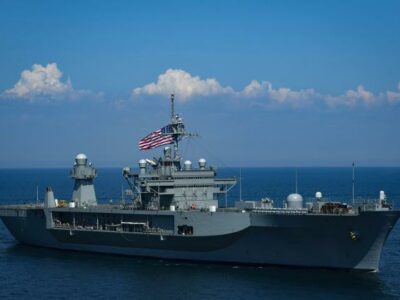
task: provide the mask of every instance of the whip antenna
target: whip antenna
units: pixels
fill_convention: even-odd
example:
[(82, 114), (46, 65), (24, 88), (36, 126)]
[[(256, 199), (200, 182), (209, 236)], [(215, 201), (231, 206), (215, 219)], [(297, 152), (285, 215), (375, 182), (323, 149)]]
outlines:
[(352, 166), (352, 201), (354, 205), (355, 193), (355, 164), (353, 161)]

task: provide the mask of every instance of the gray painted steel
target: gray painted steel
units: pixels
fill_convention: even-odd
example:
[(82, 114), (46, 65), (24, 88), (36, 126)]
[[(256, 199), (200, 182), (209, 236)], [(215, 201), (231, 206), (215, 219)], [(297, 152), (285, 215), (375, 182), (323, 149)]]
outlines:
[(167, 134), (173, 136), (173, 148), (165, 147), (163, 157), (156, 159), (143, 159), (139, 161), (139, 171), (123, 168), (123, 175), (130, 187), (127, 195), (130, 199), (120, 205), (97, 205), (93, 181), (97, 175), (96, 171), (83, 154), (77, 155), (71, 175), (75, 182), (72, 200), (68, 203), (56, 202), (52, 189), (48, 187), (44, 203), (39, 205), (0, 206), (0, 217), (13, 236), (21, 243), (50, 248), (188, 260), (266, 265), (267, 264), (293, 266), (357, 269), (372, 271), (378, 270), (381, 251), (385, 241), (400, 215), (400, 211), (393, 211), (386, 201), (384, 192), (380, 192), (380, 199), (374, 202), (366, 202), (350, 205), (323, 201), (319, 192), (315, 202), (303, 205), (303, 198), (297, 194), (290, 195), (284, 208), (274, 208), (272, 200), (265, 198), (260, 201), (238, 201), (235, 208), (218, 208), (218, 198), (227, 196), (229, 189), (236, 184), (236, 178), (217, 178), (216, 169), (207, 165), (206, 159), (199, 159), (197, 168), (192, 168), (192, 162), (186, 160), (182, 168), (178, 142), (188, 134), (180, 117), (174, 113), (173, 96), (171, 102), (171, 122)]
[[(399, 217), (400, 212), (388, 211), (371, 211), (349, 216), (337, 215), (294, 215), (230, 212), (165, 212), (163, 216), (173, 218), (174, 224), (179, 224), (184, 219), (186, 223), (195, 225), (200, 231), (196, 234), (184, 236), (171, 233), (135, 233), (100, 230), (48, 228), (46, 217), (50, 212), (42, 208), (18, 207), (1, 208), (0, 212), (2, 220), (14, 237), (22, 243), (38, 246), (54, 248), (131, 255), (136, 255), (174, 259), (253, 264), (266, 264), (296, 266), (357, 269), (374, 271), (379, 268), (380, 253), (387, 236)], [(133, 215), (160, 216), (157, 212), (132, 212)], [(349, 234), (353, 231), (357, 232), (358, 238), (354, 241)], [(115, 210), (111, 213), (125, 215), (127, 211)]]

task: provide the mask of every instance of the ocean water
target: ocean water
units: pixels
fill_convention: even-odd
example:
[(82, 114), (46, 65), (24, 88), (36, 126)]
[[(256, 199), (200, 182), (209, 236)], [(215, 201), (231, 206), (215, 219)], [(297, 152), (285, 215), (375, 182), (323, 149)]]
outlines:
[[(0, 299), (43, 299), (85, 299), (89, 298), (104, 299), (277, 299), (285, 298), (296, 299), (338, 299), (400, 299), (400, 224), (396, 225), (388, 239), (382, 254), (380, 273), (364, 273), (351, 271), (297, 268), (240, 266), (198, 263), (95, 254), (45, 249), (20, 245), (11, 236), (0, 221)], [(36, 186), (39, 186), (39, 195), (42, 199), (45, 186), (51, 185), (58, 199), (67, 199), (71, 197), (73, 183), (67, 169), (0, 169), (0, 204), (36, 202)], [(295, 170), (290, 168), (242, 168), (242, 199), (258, 199), (266, 196), (274, 200), (275, 205), (280, 205), (287, 195), (295, 190)], [(352, 172), (350, 168), (298, 168), (298, 190), (306, 200), (313, 197), (316, 191), (321, 191), (326, 198), (350, 202), (352, 197)], [(356, 168), (355, 197), (377, 198), (379, 191), (384, 190), (394, 206), (400, 208), (400, 168)], [(120, 169), (99, 169), (99, 176), (95, 182), (97, 195), (100, 202), (121, 201), (121, 188), (126, 188), (122, 178)], [(227, 168), (219, 170), (220, 176), (239, 176), (239, 169)], [(228, 204), (232, 205), (234, 201), (239, 199), (239, 185), (231, 190)], [(219, 205), (225, 205), (224, 198)]]

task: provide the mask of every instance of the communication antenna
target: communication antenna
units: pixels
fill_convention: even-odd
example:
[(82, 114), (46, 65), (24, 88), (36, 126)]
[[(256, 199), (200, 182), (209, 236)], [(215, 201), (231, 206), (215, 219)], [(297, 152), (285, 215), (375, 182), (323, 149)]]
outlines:
[(173, 92), (170, 96), (171, 112), (171, 120), (174, 124), (175, 121), (175, 117), (174, 104), (174, 96), (175, 96)]
[(36, 187), (36, 204), (39, 204), (39, 193), (38, 184)]
[(240, 167), (239, 182), (239, 193), (240, 201), (242, 201), (242, 170)]
[(296, 167), (295, 174), (295, 192), (297, 195), (298, 191), (298, 170)]
[(123, 184), (121, 184), (121, 204), (124, 205), (125, 204), (124, 193)]
[(355, 164), (353, 161), (352, 166), (352, 201), (354, 205), (355, 193)]

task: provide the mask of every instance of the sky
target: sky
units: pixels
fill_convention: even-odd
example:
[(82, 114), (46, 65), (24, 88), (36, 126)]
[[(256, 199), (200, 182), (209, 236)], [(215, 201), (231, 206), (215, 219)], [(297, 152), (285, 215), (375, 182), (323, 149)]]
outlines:
[(138, 151), (138, 141), (147, 134), (167, 124), (169, 120), (169, 94), (176, 94), (176, 111), (181, 114), (188, 130), (200, 134), (181, 143), (183, 157), (196, 161), (203, 156), (211, 164), (224, 167), (253, 166), (289, 167), (350, 166), (354, 160), (357, 166), (400, 166), (400, 1), (118, 1), (28, 1), (0, 0), (0, 168), (70, 167), (76, 154), (83, 152), (98, 167), (114, 167), (135, 166), (140, 158), (159, 156), (162, 149)]

